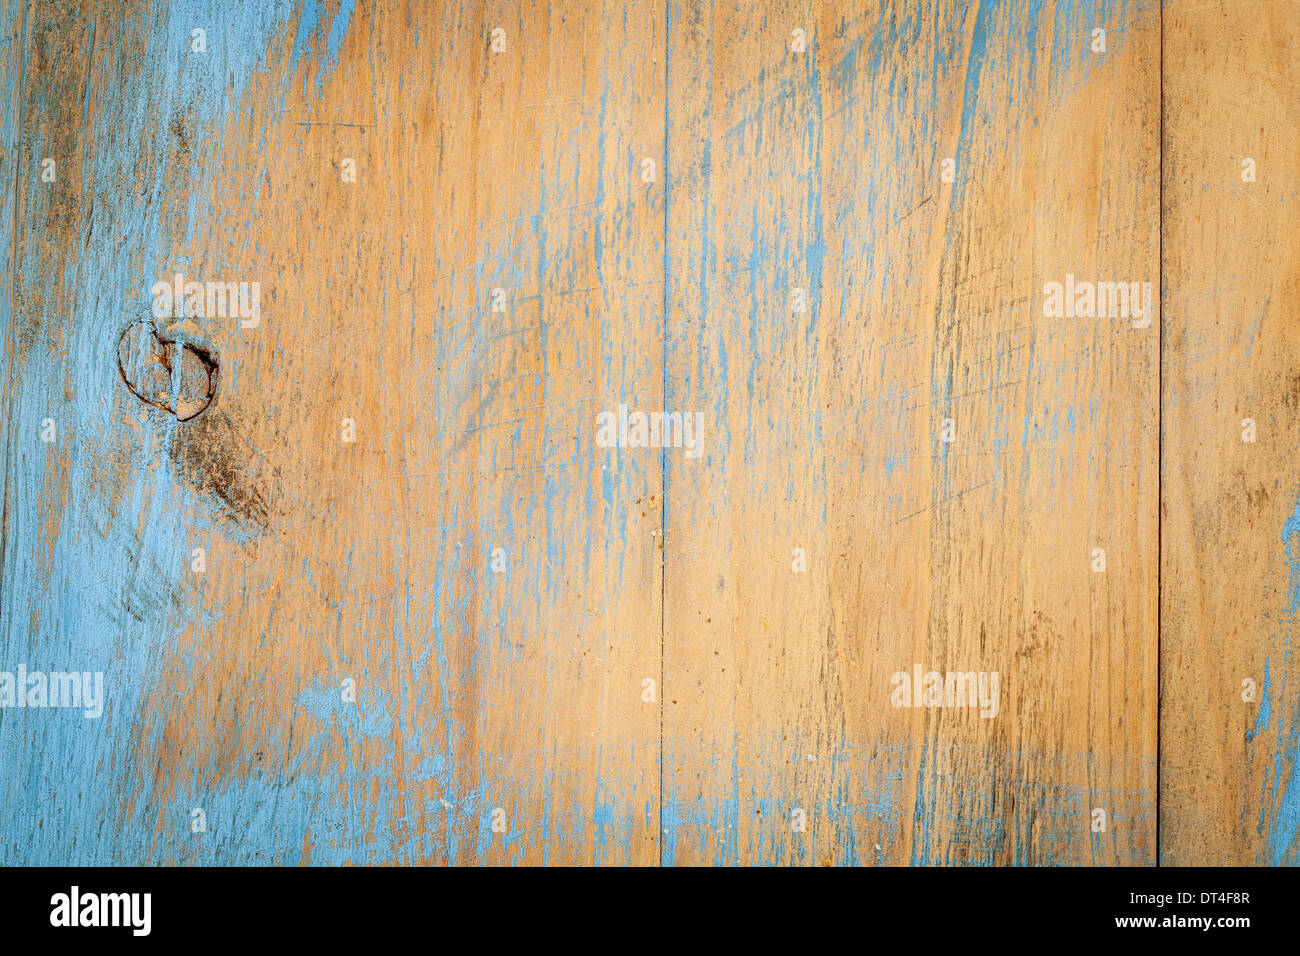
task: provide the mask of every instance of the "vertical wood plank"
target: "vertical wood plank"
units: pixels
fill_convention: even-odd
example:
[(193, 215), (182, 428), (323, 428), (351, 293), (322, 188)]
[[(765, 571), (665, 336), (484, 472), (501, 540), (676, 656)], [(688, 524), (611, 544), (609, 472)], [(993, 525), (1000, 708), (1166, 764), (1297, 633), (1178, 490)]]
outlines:
[[(53, 135), (71, 173), (63, 214), (38, 217), (45, 195), (24, 183), (15, 322), (20, 347), (5, 440), (28, 444), (6, 463), (5, 592), (5, 659), (106, 670), (111, 715), (96, 724), (5, 711), (4, 755), (43, 775), (48, 788), (5, 781), (5, 819), (42, 820), (35, 843), (5, 845), (5, 859), (23, 862), (349, 863), (648, 862), (658, 859), (658, 711), (642, 702), (641, 680), (658, 673), (660, 562), (646, 498), (660, 494), (657, 461), (606, 460), (592, 449), (594, 413), (623, 395), (659, 388), (663, 192), (636, 177), (640, 157), (663, 154), (663, 8), (647, 3), (625, 18), (601, 4), (341, 3), (105, 5), (84, 16), (43, 3), (31, 35), (49, 62), (28, 72), (26, 153)], [(203, 313), (160, 328), (220, 356), (220, 389), (211, 409), (185, 424), (141, 403), (123, 386), (114, 357), (122, 328), (150, 314), (150, 286), (178, 271), (195, 280), (261, 283), (260, 324)], [(50, 407), (60, 410), (61, 443), (46, 451), (34, 438)], [(208, 569), (191, 574), (191, 549), (202, 547)], [(495, 26), (507, 30), (503, 53), (488, 47)], [(503, 288), (506, 312), (492, 312), (493, 289)]]
[[(699, 462), (668, 456), (665, 635), (665, 860), (695, 863), (1151, 863), (1154, 853), (1156, 694), (1157, 323), (1142, 331), (1123, 318), (1057, 318), (1044, 315), (1044, 283), (1079, 279), (1155, 283), (1158, 265), (1158, 19), (1154, 5), (1005, 3), (886, 3), (850, 14), (831, 4), (674, 5), (670, 38), (670, 159), (667, 398), (673, 407), (704, 410), (712, 432)], [(988, 720), (973, 710), (894, 707), (892, 676), (922, 670), (1000, 673), (1000, 711)], [(1090, 52), (1091, 30), (1107, 29), (1106, 53)], [(791, 308), (795, 287), (808, 289), (808, 312)], [(795, 27), (810, 38), (802, 55), (789, 49)], [(1091, 571), (1095, 547), (1107, 550), (1105, 574)], [(955, 183), (942, 182), (943, 158), (955, 160)], [(1106, 829), (1092, 832), (1093, 808), (1106, 811)], [(807, 553), (807, 573), (795, 573), (796, 547)]]
[(1300, 178), (1300, 111), (1294, 92), (1300, 80), (1300, 5), (1250, 1), (1226, 6), (1171, 0), (1164, 13), (1164, 278), (1168, 301), (1165, 319), (1163, 537), (1162, 557), (1161, 862), (1173, 865), (1293, 865), (1297, 862), (1300, 797), (1297, 765), (1300, 710), (1295, 706), (1295, 618), (1300, 605), (1300, 503), (1294, 456), (1300, 437), (1300, 329), (1294, 317), (1300, 302), (1293, 229)]

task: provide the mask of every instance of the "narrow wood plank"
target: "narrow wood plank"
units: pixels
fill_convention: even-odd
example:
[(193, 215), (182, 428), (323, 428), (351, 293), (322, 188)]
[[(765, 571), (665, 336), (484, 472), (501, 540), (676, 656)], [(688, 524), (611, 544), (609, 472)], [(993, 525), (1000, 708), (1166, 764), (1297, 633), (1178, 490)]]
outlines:
[[(1044, 285), (1057, 280), (1156, 282), (1158, 265), (1158, 16), (1153, 4), (898, 3), (847, 13), (837, 5), (771, 3), (739, 10), (697, 2), (674, 6), (670, 38), (670, 150), (667, 399), (672, 408), (704, 411), (709, 430), (701, 459), (667, 453), (664, 859), (684, 863), (1150, 863), (1154, 859), (1158, 322), (1137, 330), (1129, 319), (1045, 316)], [(999, 711), (894, 707), (893, 675), (923, 671), (999, 673)], [(1106, 29), (1106, 52), (1090, 51), (1093, 27)], [(1105, 573), (1093, 572), (1093, 548), (1106, 549)], [(808, 290), (808, 311), (793, 308), (797, 287)], [(794, 29), (806, 31), (806, 50), (791, 50)], [(955, 182), (943, 182), (944, 157), (955, 160)], [(1105, 829), (1093, 832), (1094, 809), (1105, 811)]]
[(1296, 706), (1295, 619), (1300, 603), (1300, 499), (1294, 452), (1300, 443), (1300, 332), (1294, 225), (1300, 179), (1300, 109), (1294, 93), (1300, 81), (1300, 3), (1248, 0), (1230, 6), (1171, 0), (1164, 11), (1164, 278), (1168, 303), (1165, 315), (1163, 537), (1162, 553), (1161, 860), (1170, 865), (1296, 864), (1300, 823), (1300, 710)]
[[(156, 594), (132, 586), (139, 579), (125, 551), (102, 533), (106, 515), (116, 504), (114, 474), (131, 466), (130, 440), (110, 426), (109, 410), (116, 369), (108, 317), (124, 305), (113, 283), (120, 275), (121, 232), (132, 232), (132, 209), (97, 192), (96, 186), (114, 167), (111, 151), (130, 115), (104, 116), (96, 89), (107, 73), (128, 86), (136, 68), (127, 36), (102, 60), (97, 61), (94, 16), (70, 3), (7, 3), (4, 88), (16, 91), (17, 112), (5, 116), (6, 235), (11, 245), (5, 265), (3, 520), (0, 524), (0, 659), (5, 669), (105, 671), (105, 683), (120, 688), (116, 707), (106, 706), (99, 720), (44, 710), (0, 710), (0, 762), (22, 770), (0, 783), (0, 817), (6, 824), (1, 858), (8, 864), (114, 859), (120, 835), (112, 824), (128, 813), (122, 783), (133, 763), (127, 741), (130, 725), (122, 712), (138, 694), (138, 664), (149, 651), (137, 616), (159, 609)], [(128, 574), (106, 575), (105, 567), (128, 568)]]
[[(14, 457), (19, 436), (9, 427), (12, 420), (17, 384), (13, 374), (17, 346), (14, 316), (18, 275), (15, 257), (20, 225), (18, 219), (18, 200), (22, 170), (21, 128), (25, 86), (24, 39), (27, 31), (22, 0), (1, 0), (0, 5), (0, 105), (0, 204), (0, 355), (4, 355), (4, 369), (0, 376), (0, 430), (6, 463)], [(0, 503), (0, 600), (4, 597), (5, 577), (2, 566), (8, 554), (8, 527), (11, 504), (6, 485)], [(8, 468), (3, 475), (7, 483)]]

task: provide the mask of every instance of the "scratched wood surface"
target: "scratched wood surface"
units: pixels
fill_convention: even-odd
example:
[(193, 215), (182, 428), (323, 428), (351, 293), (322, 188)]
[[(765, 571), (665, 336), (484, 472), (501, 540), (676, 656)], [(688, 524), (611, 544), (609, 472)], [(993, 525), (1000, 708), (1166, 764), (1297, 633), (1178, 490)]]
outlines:
[[(1296, 713), (1285, 688), (1295, 585), (1288, 461), (1295, 437), (1293, 282), (1283, 217), (1297, 165), (1288, 84), (1298, 4), (1250, 0), (1249, 24), (1208, 4), (1139, 0), (873, 0), (857, 3), (551, 2), (0, 0), (4, 493), (0, 573), (0, 669), (104, 671), (107, 704), (98, 720), (65, 710), (0, 708), (0, 800), (3, 863), (1103, 864), (1294, 862)], [(1046, 314), (1043, 287), (1067, 279), (1154, 284), (1154, 321)], [(150, 341), (152, 286), (174, 277), (261, 285), (258, 321), (200, 311), (158, 320)], [(893, 676), (914, 671), (998, 673), (997, 711), (894, 706)], [(700, 415), (699, 449), (601, 447), (596, 422), (619, 407)], [(187, 422), (166, 410), (163, 358), (212, 356), (216, 397)], [(1237, 154), (1259, 160), (1259, 182), (1240, 184)], [(1239, 700), (1243, 676), (1259, 680), (1259, 703)], [(1244, 417), (1260, 422), (1257, 444), (1237, 440)]]
[[(670, 206), (668, 378), (674, 403), (708, 409), (717, 435), (710, 457), (669, 467), (665, 650), (665, 814), (678, 828), (672, 859), (683, 862), (934, 863), (1149, 863), (1154, 856), (1157, 337), (1118, 321), (1043, 319), (1039, 287), (1068, 273), (1154, 280), (1157, 268), (1157, 21), (1124, 4), (1091, 11), (1110, 30), (1104, 59), (1087, 55), (1092, 16), (1044, 5), (1034, 16), (1016, 4), (892, 3), (846, 16), (838, 4), (675, 12), (669, 73), (688, 115), (670, 128)], [(924, 670), (1001, 673), (1000, 714), (891, 707), (891, 673)], [(784, 41), (796, 24), (808, 32), (811, 53), (789, 54)], [(1107, 548), (1107, 573), (1090, 572), (1091, 548)], [(809, 290), (808, 312), (792, 311), (792, 288)], [(1090, 832), (1093, 807), (1108, 813), (1106, 832)], [(942, 158), (955, 159), (955, 183), (942, 182)], [(790, 820), (803, 809), (808, 832), (795, 834)], [(795, 573), (796, 547), (806, 552), (807, 573)], [(954, 441), (942, 443), (943, 419), (953, 419)]]
[[(5, 782), (5, 823), (25, 834), (5, 854), (19, 860), (234, 862), (648, 862), (658, 859), (658, 712), (640, 701), (642, 677), (658, 674), (661, 578), (654, 508), (662, 487), (656, 457), (605, 461), (591, 453), (591, 409), (659, 386), (663, 195), (634, 176), (640, 156), (663, 152), (663, 14), (651, 7), (620, 23), (620, 8), (449, 4), (140, 6), (125, 13), (40, 3), (21, 13), (23, 132), (11, 139), (19, 184), (12, 317), (8, 325), (5, 652), (49, 669), (70, 661), (105, 670), (112, 703), (100, 722), (5, 712), (5, 761), (33, 774)], [(178, 270), (203, 279), (262, 281), (261, 325), (200, 318), (187, 333), (221, 357), (221, 388), (210, 410), (182, 426), (126, 391), (113, 362), (120, 331), (151, 308), (150, 285)], [(29, 175), (32, 157), (58, 155), (61, 175), (50, 187)], [(25, 432), (52, 415), (62, 432), (54, 446), (24, 442)], [(491, 57), (483, 38), (501, 24), (509, 53)], [(206, 548), (207, 572), (190, 574), (192, 547)], [(192, 28), (207, 29), (207, 53), (190, 50)], [(504, 314), (488, 311), (496, 287), (507, 290)], [(356, 681), (356, 704), (341, 701), (342, 680)], [(192, 809), (205, 811), (206, 832), (192, 833)], [(343, 419), (355, 423), (356, 442), (343, 443)], [(348, 158), (358, 179), (341, 181)]]
[(1295, 224), (1300, 178), (1300, 108), (1294, 92), (1300, 81), (1300, 3), (1249, 1), (1229, 6), (1178, 0), (1165, 9), (1164, 232), (1166, 307), (1164, 487), (1162, 570), (1161, 850), (1168, 864), (1295, 865), (1300, 847), (1300, 781), (1297, 777), (1296, 613), (1300, 608), (1300, 502), (1296, 452), (1300, 445), (1300, 273), (1296, 268)]

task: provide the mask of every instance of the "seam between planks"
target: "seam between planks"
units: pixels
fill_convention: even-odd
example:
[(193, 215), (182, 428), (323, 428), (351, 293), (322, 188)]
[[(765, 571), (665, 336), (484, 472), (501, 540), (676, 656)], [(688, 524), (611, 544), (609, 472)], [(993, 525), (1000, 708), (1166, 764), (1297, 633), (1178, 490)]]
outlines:
[[(671, 49), (671, 0), (665, 0), (665, 45), (662, 167), (664, 172), (662, 275), (661, 358), (661, 390), (664, 409), (670, 408), (668, 401), (668, 323), (670, 296), (669, 269), (669, 201), (672, 175), (669, 145), (669, 97)], [(667, 508), (668, 464), (666, 448), (660, 448), (661, 514), (659, 543), (661, 547), (661, 583), (659, 713), (658, 781), (659, 795), (657, 813), (656, 841), (659, 867), (663, 867), (664, 733), (664, 713), (666, 705), (665, 656), (667, 559)]]
[(1161, 831), (1162, 752), (1163, 668), (1161, 654), (1163, 595), (1162, 575), (1164, 552), (1163, 529), (1163, 486), (1165, 445), (1164, 424), (1164, 387), (1163, 378), (1165, 333), (1164, 187), (1165, 168), (1164, 151), (1165, 94), (1164, 89), (1164, 18), (1165, 0), (1161, 0), (1159, 18), (1159, 105), (1158, 160), (1159, 170), (1158, 193), (1158, 265), (1160, 276), (1160, 296), (1161, 320), (1157, 329), (1158, 342), (1157, 361), (1157, 445), (1157, 606), (1156, 639), (1157, 677), (1155, 799), (1155, 868), (1162, 867)]

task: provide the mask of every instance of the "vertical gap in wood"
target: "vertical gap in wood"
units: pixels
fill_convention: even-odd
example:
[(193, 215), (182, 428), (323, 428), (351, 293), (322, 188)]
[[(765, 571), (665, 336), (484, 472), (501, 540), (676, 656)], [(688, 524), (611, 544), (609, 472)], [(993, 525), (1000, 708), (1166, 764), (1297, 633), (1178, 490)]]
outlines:
[(1163, 785), (1161, 758), (1163, 695), (1163, 673), (1161, 653), (1163, 594), (1162, 574), (1164, 553), (1163, 530), (1163, 486), (1165, 442), (1163, 413), (1164, 405), (1163, 370), (1164, 363), (1165, 279), (1164, 234), (1164, 123), (1165, 105), (1164, 82), (1164, 26), (1163, 17), (1165, 0), (1161, 0), (1159, 18), (1159, 102), (1158, 265), (1160, 272), (1160, 290), (1161, 320), (1157, 328), (1158, 341), (1157, 370), (1158, 385), (1157, 538), (1157, 600), (1156, 655), (1157, 659), (1156, 762), (1155, 775), (1156, 789), (1155, 804), (1156, 868), (1162, 866), (1161, 835), (1161, 794)]
[[(664, 185), (663, 216), (661, 351), (661, 394), (665, 411), (671, 410), (668, 401), (668, 324), (670, 287), (669, 278), (669, 201), (672, 172), (670, 164), (669, 136), (670, 66), (672, 37), (671, 30), (671, 0), (665, 0), (665, 23), (664, 110), (663, 141), (661, 165)], [(666, 704), (665, 669), (666, 592), (667, 572), (667, 449), (663, 446), (660, 450), (661, 514), (659, 541), (661, 550), (660, 678), (658, 686), (659, 721), (658, 776), (659, 793), (656, 840), (659, 866), (663, 866), (664, 732), (664, 712)]]

